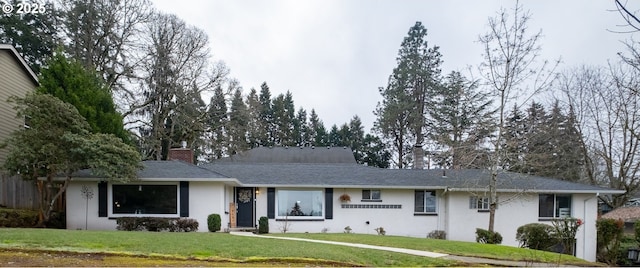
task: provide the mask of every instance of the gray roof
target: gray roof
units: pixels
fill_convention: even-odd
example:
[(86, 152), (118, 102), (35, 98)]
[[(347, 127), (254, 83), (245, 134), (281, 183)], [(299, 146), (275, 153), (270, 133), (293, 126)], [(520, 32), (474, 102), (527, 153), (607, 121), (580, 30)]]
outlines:
[[(181, 161), (143, 161), (142, 164), (144, 168), (138, 172), (138, 178), (143, 180), (146, 179), (174, 181), (177, 179), (182, 179), (194, 181), (198, 180), (215, 181), (236, 181), (236, 180), (225, 176), (212, 170), (207, 169)], [(92, 174), (89, 169), (84, 169), (74, 174), (73, 177), (77, 178), (94, 179), (98, 179), (100, 178)]]
[(355, 164), (356, 162), (351, 149), (344, 147), (258, 147), (232, 156), (227, 158), (216, 160), (216, 162), (251, 163), (342, 163)]
[[(478, 191), (487, 190), (491, 175), (489, 170), (474, 169), (456, 170), (423, 170), (401, 169), (383, 169), (353, 164), (315, 164), (305, 163), (299, 164), (247, 163), (217, 163), (202, 165), (208, 169), (220, 173), (228, 177), (236, 178), (245, 186), (280, 187), (324, 187), (347, 188), (369, 187), (390, 188), (412, 188), (447, 189), (451, 191)], [(525, 191), (534, 192), (617, 193), (621, 191), (596, 186), (559, 180), (550, 178), (500, 171), (498, 177), (498, 190), (514, 192)]]

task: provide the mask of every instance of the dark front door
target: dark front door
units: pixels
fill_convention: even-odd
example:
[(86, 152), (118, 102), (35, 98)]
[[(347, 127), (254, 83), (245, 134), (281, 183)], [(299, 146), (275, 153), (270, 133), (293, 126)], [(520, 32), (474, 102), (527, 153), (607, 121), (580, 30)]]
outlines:
[(238, 187), (235, 194), (236, 198), (237, 210), (237, 227), (255, 227), (254, 212), (254, 188), (246, 187)]

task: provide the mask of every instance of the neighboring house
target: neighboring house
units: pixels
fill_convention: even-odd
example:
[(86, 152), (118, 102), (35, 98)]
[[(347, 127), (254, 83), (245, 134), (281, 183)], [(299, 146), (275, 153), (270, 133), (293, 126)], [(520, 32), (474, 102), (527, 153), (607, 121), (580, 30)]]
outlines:
[[(7, 99), (12, 96), (24, 97), (28, 92), (33, 92), (38, 85), (37, 77), (13, 46), (5, 44), (0, 44), (0, 142), (4, 141), (14, 131), (25, 127), (25, 120), (22, 118), (16, 118), (16, 112), (13, 108), (15, 104), (7, 102)], [(28, 182), (23, 181), (18, 177), (9, 177), (6, 171), (2, 169), (7, 156), (8, 150), (5, 148), (0, 150), (0, 205), (15, 208), (33, 208), (37, 206), (37, 192), (33, 184)]]
[[(475, 228), (487, 228), (489, 220), (488, 205), (488, 189), (490, 174), (488, 170), (406, 170), (373, 168), (356, 164), (350, 149), (332, 147), (276, 148), (261, 147), (212, 164), (197, 166), (177, 161), (147, 161), (138, 181), (125, 184), (100, 182), (87, 171), (80, 172), (70, 185), (67, 194), (67, 229), (83, 229), (87, 219), (89, 229), (115, 229), (117, 217), (134, 216), (188, 217), (200, 222), (200, 231), (207, 231), (206, 218), (211, 213), (221, 214), (224, 230), (235, 228), (255, 228), (259, 217), (269, 217), (270, 232), (280, 232), (283, 227), (290, 232), (343, 232), (347, 226), (355, 233), (375, 234), (378, 227), (383, 227), (387, 235), (422, 237), (435, 230), (444, 230), (449, 240), (475, 241)], [(578, 230), (576, 256), (591, 261), (595, 261), (596, 245), (597, 194), (618, 194), (622, 191), (533, 176), (500, 171), (498, 187), (499, 204), (496, 213), (495, 230), (502, 233), (504, 245), (518, 246), (515, 236), (517, 227), (528, 223), (541, 222), (550, 224), (552, 220), (567, 217), (583, 218), (584, 225)], [(97, 199), (87, 202), (82, 195), (82, 188), (95, 191)], [(340, 202), (339, 197), (344, 194), (350, 195), (350, 202)]]
[(621, 220), (624, 222), (624, 232), (628, 234), (634, 234), (634, 223), (640, 220), (640, 206), (634, 205), (636, 206), (630, 206), (620, 207), (613, 210), (603, 215), (600, 217), (606, 219)]

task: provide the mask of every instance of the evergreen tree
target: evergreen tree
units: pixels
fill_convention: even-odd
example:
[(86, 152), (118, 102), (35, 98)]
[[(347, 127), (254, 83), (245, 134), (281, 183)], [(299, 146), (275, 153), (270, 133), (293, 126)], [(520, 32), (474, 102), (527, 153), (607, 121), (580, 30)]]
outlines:
[(273, 111), (271, 101), (271, 95), (270, 90), (266, 82), (262, 83), (260, 92), (259, 96), (260, 108), (260, 118), (261, 126), (258, 140), (262, 146), (271, 146), (275, 145), (274, 139), (275, 131), (273, 121)]
[(525, 152), (524, 161), (525, 167), (522, 171), (523, 173), (542, 175), (543, 171), (547, 170), (552, 160), (551, 155), (553, 151), (550, 141), (552, 138), (548, 132), (548, 126), (549, 118), (544, 108), (540, 103), (532, 102), (527, 111), (525, 135)]
[(446, 77), (444, 85), (433, 90), (433, 96), (428, 108), (429, 117), (428, 121), (429, 137), (443, 150), (435, 155), (436, 164), (443, 168), (475, 168), (486, 167), (482, 160), (486, 158), (486, 150), (481, 148), (495, 129), (492, 116), (495, 112), (491, 107), (492, 102), (487, 93), (479, 91), (476, 81), (469, 81), (458, 72), (452, 72)]
[(310, 114), (308, 130), (309, 130), (309, 140), (312, 144), (312, 146), (326, 146), (330, 144), (328, 134), (321, 119), (319, 117), (315, 111), (315, 109), (312, 109)]
[(258, 147), (261, 143), (261, 135), (264, 129), (263, 126), (264, 125), (261, 119), (261, 112), (262, 108), (256, 89), (252, 88), (246, 98), (247, 116), (248, 116), (247, 131), (248, 140), (250, 148)]
[(39, 80), (40, 84), (37, 91), (41, 93), (50, 94), (68, 103), (72, 104), (87, 121), (93, 133), (104, 133), (113, 134), (127, 143), (131, 141), (131, 139), (128, 132), (124, 130), (122, 115), (116, 111), (115, 105), (109, 90), (98, 76), (94, 72), (86, 70), (77, 62), (73, 60), (69, 60), (61, 53), (57, 53), (47, 62), (47, 66), (43, 69)]
[(385, 147), (385, 144), (377, 137), (370, 134), (366, 134), (363, 141), (362, 152), (362, 157), (359, 163), (369, 166), (377, 167), (382, 168), (390, 168), (391, 154)]
[(362, 164), (364, 156), (363, 154), (365, 143), (364, 141), (365, 137), (364, 128), (363, 128), (361, 119), (356, 114), (350, 121), (348, 126), (350, 139), (349, 142), (349, 146), (353, 151), (354, 156), (357, 162)]
[(502, 148), (505, 150), (505, 158), (503, 162), (502, 168), (508, 170), (521, 173), (524, 172), (525, 166), (524, 158), (525, 150), (525, 120), (526, 115), (521, 112), (515, 104), (505, 120), (504, 137)]
[(208, 124), (210, 136), (209, 141), (210, 154), (209, 159), (210, 160), (222, 158), (227, 152), (226, 142), (228, 133), (227, 127), (229, 119), (227, 111), (227, 107), (223, 91), (221, 85), (215, 88), (213, 97), (211, 98), (207, 114), (208, 114)]
[[(425, 106), (429, 95), (439, 85), (441, 57), (437, 46), (429, 47), (426, 37), (427, 31), (421, 22), (417, 22), (410, 29), (403, 41), (397, 57), (398, 64), (391, 74), (387, 87), (379, 90), (383, 98), (382, 102), (377, 105), (375, 113), (377, 119), (374, 125), (377, 132), (392, 143), (394, 149), (397, 154), (396, 165), (400, 168), (405, 168), (406, 156), (412, 142), (416, 149), (421, 149), (424, 137), (425, 115)], [(416, 161), (413, 168), (422, 168), (422, 161)]]
[(290, 92), (285, 93), (287, 94), (280, 94), (273, 99), (272, 106), (272, 114), (273, 136), (275, 145), (290, 146), (295, 146), (295, 140), (292, 135), (293, 134), (295, 114), (295, 109), (292, 96)]
[(305, 111), (301, 106), (296, 114), (293, 126), (294, 128), (292, 133), (294, 140), (298, 146), (308, 146), (309, 140), (310, 140), (309, 136), (310, 134), (308, 130), (307, 117), (306, 109)]
[[(57, 10), (49, 8), (46, 12), (38, 13), (26, 13), (18, 15), (11, 13), (4, 13), (0, 14), (0, 43), (13, 45), (35, 73), (39, 75), (41, 67), (48, 58), (51, 57), (59, 41), (57, 34), (55, 22), (58, 14)], [(42, 5), (48, 8), (53, 6), (51, 2), (44, 2)], [(11, 3), (14, 6), (21, 2), (20, 0), (12, 0)]]
[(242, 97), (242, 93), (240, 88), (236, 88), (231, 104), (230, 109), (228, 127), (228, 151), (230, 155), (233, 155), (246, 150), (249, 149), (249, 145), (247, 141), (247, 127), (249, 123), (249, 117), (248, 112)]

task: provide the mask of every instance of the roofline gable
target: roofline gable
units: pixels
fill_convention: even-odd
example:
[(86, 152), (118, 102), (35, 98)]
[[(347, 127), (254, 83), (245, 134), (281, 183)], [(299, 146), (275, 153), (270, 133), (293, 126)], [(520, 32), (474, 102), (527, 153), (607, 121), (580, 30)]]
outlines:
[(12, 45), (8, 44), (0, 44), (0, 50), (6, 50), (10, 52), (14, 59), (16, 59), (21, 66), (24, 71), (26, 71), (26, 72), (31, 79), (35, 86), (39, 86), (39, 82), (37, 76), (29, 66), (24, 59)]

